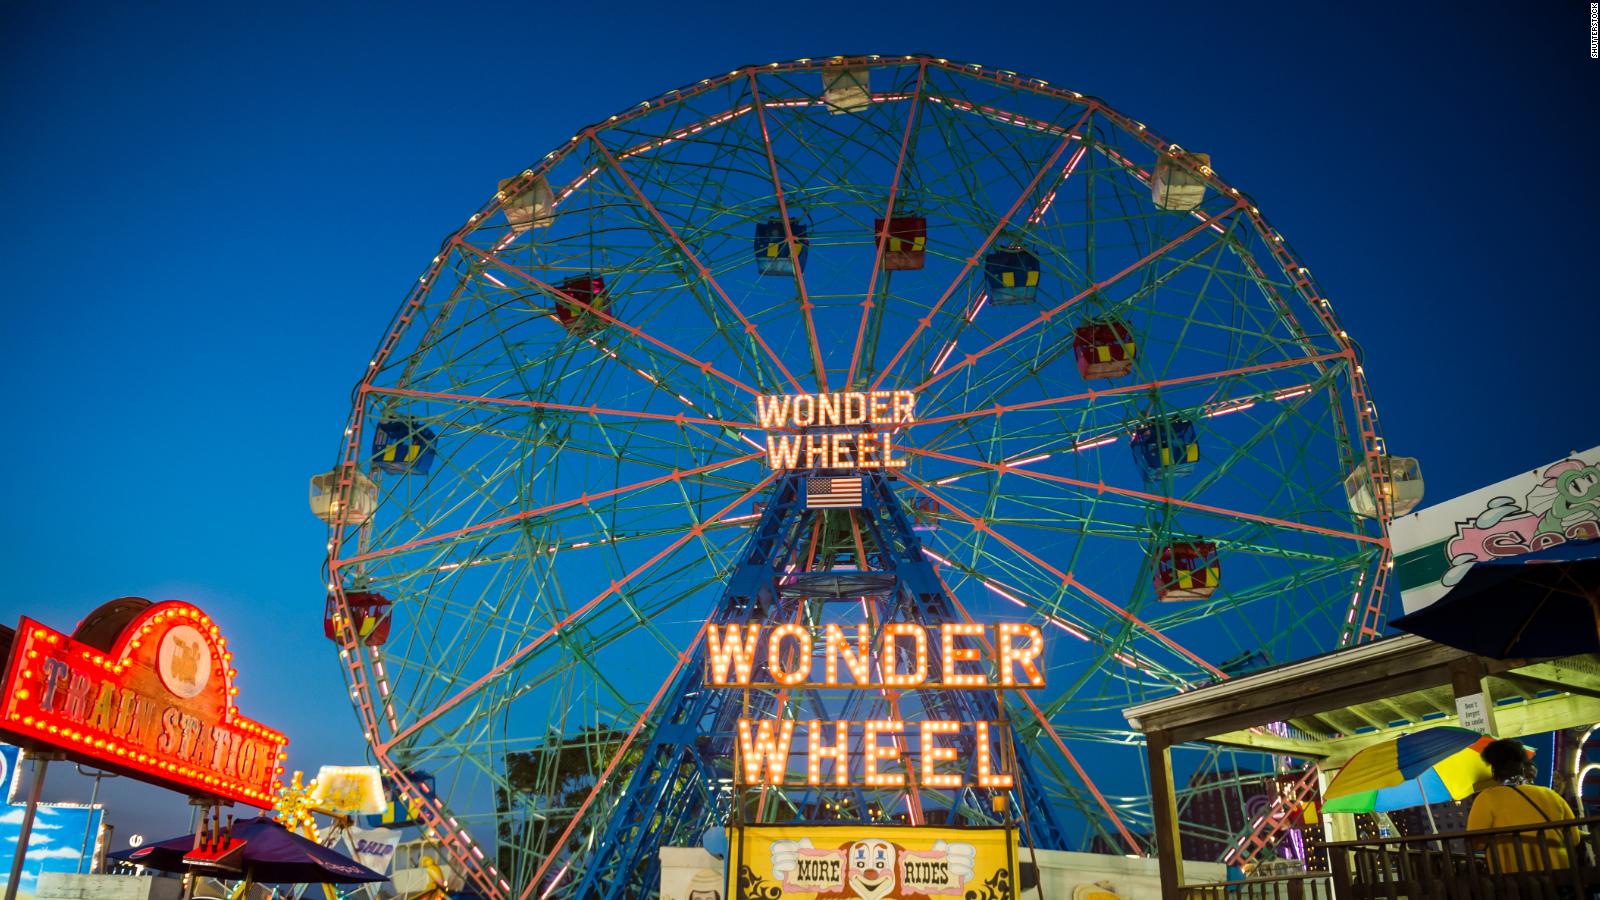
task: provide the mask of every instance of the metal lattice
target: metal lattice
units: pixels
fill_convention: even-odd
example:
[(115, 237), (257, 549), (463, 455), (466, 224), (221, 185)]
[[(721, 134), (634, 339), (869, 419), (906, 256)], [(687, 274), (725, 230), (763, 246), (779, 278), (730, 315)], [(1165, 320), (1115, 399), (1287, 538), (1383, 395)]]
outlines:
[[(668, 93), (586, 129), (513, 178), (441, 246), (385, 334), (358, 387), (331, 489), (341, 502), (329, 540), (329, 586), (341, 611), (346, 591), (380, 592), (391, 601), (391, 631), (379, 647), (345, 626), (338, 632), (352, 696), (374, 755), (402, 784), (417, 769), (437, 779), (422, 815), (485, 897), (564, 896), (580, 879), (636, 760), (617, 748), (652, 738), (670, 688), (762, 518), (751, 504), (774, 501), (754, 399), (758, 394), (914, 389), (917, 421), (894, 438), (909, 463), (895, 492), (950, 597), (978, 618), (1032, 621), (1049, 635), (1049, 688), (1017, 700), (1016, 742), (1038, 765), (1038, 787), (1072, 838), (1143, 852), (1142, 753), (1118, 711), (1143, 700), (1378, 634), (1388, 556), (1382, 524), (1353, 515), (1339, 486), (1355, 466), (1381, 476), (1382, 442), (1355, 348), (1309, 274), (1248, 199), (1192, 155), (1093, 98), (1013, 74), (923, 57), (872, 57), (751, 66)], [(387, 423), (390, 434), (428, 436), (428, 471), (374, 456), (373, 433)], [(813, 541), (823, 562), (856, 539), (838, 528)], [(375, 511), (359, 518), (357, 496), (375, 481)]]

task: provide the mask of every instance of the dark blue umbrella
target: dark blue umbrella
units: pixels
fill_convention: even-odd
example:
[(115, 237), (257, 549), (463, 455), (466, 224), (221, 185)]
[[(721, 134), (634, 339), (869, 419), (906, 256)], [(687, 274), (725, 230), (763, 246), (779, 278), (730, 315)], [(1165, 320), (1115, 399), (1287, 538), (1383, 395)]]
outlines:
[[(239, 866), (239, 877), (259, 882), (286, 884), (383, 882), (389, 879), (343, 855), (287, 830), (282, 824), (265, 817), (233, 822), (230, 832), (231, 837), (245, 842)], [(110, 854), (116, 859), (164, 871), (187, 872), (194, 868), (182, 860), (194, 847), (195, 835), (188, 834)], [(217, 873), (219, 877), (228, 878), (228, 873)]]
[(1497, 659), (1566, 656), (1600, 651), (1600, 541), (1569, 541), (1540, 551), (1476, 563), (1448, 593), (1431, 605), (1392, 622), (1397, 628), (1447, 645)]

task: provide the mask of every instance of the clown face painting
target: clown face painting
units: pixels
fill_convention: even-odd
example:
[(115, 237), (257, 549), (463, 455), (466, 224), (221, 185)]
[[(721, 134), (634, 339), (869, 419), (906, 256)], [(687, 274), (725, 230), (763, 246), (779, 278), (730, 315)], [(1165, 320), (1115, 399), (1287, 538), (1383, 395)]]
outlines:
[[(973, 843), (937, 839), (928, 844), (891, 840), (887, 834), (857, 832), (841, 843), (818, 847), (807, 837), (774, 840), (770, 844), (770, 872), (779, 881), (784, 897), (811, 900), (928, 900), (932, 897), (962, 897), (975, 878), (979, 852)], [(1003, 843), (999, 848), (1000, 862), (1008, 862)], [(911, 831), (900, 828), (899, 833), (909, 836)]]
[(847, 849), (846, 864), (847, 884), (861, 900), (881, 900), (897, 887), (896, 866), (897, 851), (895, 845), (880, 839), (869, 839), (855, 842)]

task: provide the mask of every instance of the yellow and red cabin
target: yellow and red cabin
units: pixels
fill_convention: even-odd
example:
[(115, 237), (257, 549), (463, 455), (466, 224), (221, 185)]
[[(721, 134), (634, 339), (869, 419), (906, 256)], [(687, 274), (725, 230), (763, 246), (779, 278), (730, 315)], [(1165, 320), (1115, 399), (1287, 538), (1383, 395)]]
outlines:
[(1197, 540), (1171, 543), (1160, 548), (1156, 553), (1154, 580), (1157, 598), (1162, 601), (1204, 600), (1210, 598), (1220, 584), (1220, 561), (1215, 542)]
[[(380, 593), (363, 591), (346, 591), (344, 597), (351, 616), (349, 625), (355, 632), (357, 639), (368, 646), (378, 647), (383, 645), (389, 636), (391, 625), (390, 615), (392, 603)], [(330, 594), (326, 602), (324, 622), (325, 637), (336, 642), (342, 641), (341, 628), (344, 624), (335, 595)]]
[(594, 313), (609, 313), (610, 299), (603, 277), (599, 275), (590, 274), (562, 281), (557, 287), (560, 292), (556, 299), (556, 317), (569, 332), (583, 334), (604, 328), (609, 322), (603, 317)]
[(1130, 328), (1121, 319), (1109, 319), (1079, 326), (1074, 333), (1074, 353), (1081, 376), (1088, 380), (1126, 376), (1130, 372), (1136, 359), (1137, 345)]
[(927, 236), (927, 224), (925, 216), (905, 216), (874, 220), (874, 239), (888, 234), (883, 249), (883, 268), (887, 271), (920, 270), (924, 267)]

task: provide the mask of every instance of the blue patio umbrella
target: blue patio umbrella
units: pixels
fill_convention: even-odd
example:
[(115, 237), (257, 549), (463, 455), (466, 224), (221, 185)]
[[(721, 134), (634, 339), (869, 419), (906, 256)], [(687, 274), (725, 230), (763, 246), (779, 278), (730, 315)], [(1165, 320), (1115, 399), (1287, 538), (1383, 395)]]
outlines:
[(1600, 651), (1600, 541), (1568, 541), (1540, 551), (1475, 563), (1452, 589), (1435, 603), (1392, 622), (1395, 627), (1434, 641), (1496, 659), (1566, 656)]
[[(335, 851), (289, 831), (281, 824), (265, 816), (233, 822), (230, 837), (245, 842), (239, 866), (239, 877), (253, 881), (280, 884), (383, 882), (389, 878)], [(195, 835), (187, 834), (111, 854), (116, 859), (164, 871), (187, 872), (192, 868), (183, 858), (195, 847)]]

